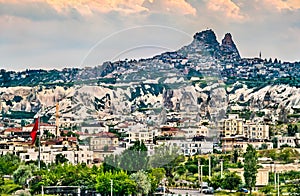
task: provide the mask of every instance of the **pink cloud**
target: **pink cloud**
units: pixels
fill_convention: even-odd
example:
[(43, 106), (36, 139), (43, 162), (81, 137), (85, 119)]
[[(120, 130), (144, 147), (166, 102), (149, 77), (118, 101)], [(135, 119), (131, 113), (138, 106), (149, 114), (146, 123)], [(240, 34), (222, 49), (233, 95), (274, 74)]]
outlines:
[[(280, 11), (285, 9), (292, 10), (300, 9), (300, 1), (298, 0), (285, 0), (287, 1), (279, 0), (263, 0), (259, 2), (262, 2), (263, 2), (265, 6), (271, 9), (275, 8)], [(258, 2), (260, 1), (256, 1)]]
[(232, 1), (230, 0), (209, 0), (207, 3), (207, 8), (212, 11), (219, 12), (223, 13), (225, 16), (231, 19), (238, 20), (243, 20), (246, 18), (245, 15), (242, 14), (240, 10), (240, 7)]
[[(47, 3), (59, 13), (62, 14), (67, 14), (73, 9), (77, 10), (81, 15), (86, 16), (92, 15), (95, 13), (107, 13), (113, 11), (119, 12), (125, 14), (131, 14), (143, 12), (149, 12), (164, 11), (175, 12), (178, 14), (188, 14), (195, 15), (197, 10), (184, 0), (80, 0), (82, 1), (74, 0), (14, 0), (9, 1), (5, 0), (0, 0), (0, 3), (18, 4), (35, 3)], [(159, 3), (160, 7), (156, 6), (154, 10), (149, 10), (144, 4), (146, 3), (155, 4)]]

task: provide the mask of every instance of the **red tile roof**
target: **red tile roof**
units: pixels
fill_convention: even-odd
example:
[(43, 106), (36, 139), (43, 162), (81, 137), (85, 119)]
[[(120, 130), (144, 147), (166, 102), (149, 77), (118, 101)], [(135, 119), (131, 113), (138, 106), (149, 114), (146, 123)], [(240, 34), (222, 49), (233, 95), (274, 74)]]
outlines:
[(8, 128), (3, 131), (5, 132), (22, 132), (22, 128)]
[(106, 137), (113, 138), (117, 138), (117, 135), (113, 133), (109, 132), (101, 132), (96, 134), (94, 134), (98, 137)]
[[(46, 123), (40, 123), (39, 127), (40, 126), (51, 126), (55, 127), (57, 125), (54, 125)], [(34, 123), (30, 124), (25, 126), (26, 127), (33, 127), (34, 125)]]

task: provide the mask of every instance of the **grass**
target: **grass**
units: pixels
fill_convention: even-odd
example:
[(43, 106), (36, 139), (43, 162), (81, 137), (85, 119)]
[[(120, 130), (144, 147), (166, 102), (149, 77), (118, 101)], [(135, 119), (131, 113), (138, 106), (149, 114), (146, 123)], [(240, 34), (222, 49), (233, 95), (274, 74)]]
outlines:
[(9, 195), (10, 195), (16, 191), (22, 189), (22, 186), (15, 184), (14, 184), (12, 180), (5, 180), (5, 184), (1, 185), (0, 187), (1, 193), (0, 191), (1, 196), (6, 194)]

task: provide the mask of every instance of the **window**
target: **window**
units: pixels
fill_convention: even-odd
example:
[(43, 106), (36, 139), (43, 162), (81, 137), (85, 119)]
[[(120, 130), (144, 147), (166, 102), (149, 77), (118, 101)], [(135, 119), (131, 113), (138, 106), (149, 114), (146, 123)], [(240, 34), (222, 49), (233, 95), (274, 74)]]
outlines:
[(30, 155), (25, 155), (25, 159), (29, 159), (30, 157)]

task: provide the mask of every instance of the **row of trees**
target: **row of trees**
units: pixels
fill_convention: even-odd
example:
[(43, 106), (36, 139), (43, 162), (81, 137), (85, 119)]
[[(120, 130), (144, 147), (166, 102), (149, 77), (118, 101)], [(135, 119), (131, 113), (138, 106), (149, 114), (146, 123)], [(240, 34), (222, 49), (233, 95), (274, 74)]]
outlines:
[(166, 170), (160, 166), (164, 166), (167, 170), (171, 171), (173, 167), (172, 162), (177, 158), (173, 152), (177, 152), (176, 150), (172, 151), (166, 146), (162, 146), (156, 149), (157, 154), (150, 157), (147, 154), (147, 149), (144, 144), (140, 142), (136, 142), (133, 146), (123, 152), (121, 155), (114, 157), (114, 162), (109, 162), (113, 157), (108, 157), (105, 163), (98, 167), (97, 166), (89, 167), (84, 164), (73, 165), (69, 164), (66, 158), (58, 154), (56, 158), (56, 162), (47, 166), (42, 161), (40, 170), (36, 167), (36, 162), (29, 162), (27, 163), (21, 162), (17, 156), (8, 154), (0, 157), (0, 171), (2, 175), (13, 175), (13, 180), (18, 188), (25, 187), (30, 185), (31, 190), (33, 194), (40, 192), (42, 186), (78, 186), (104, 194), (108, 194), (111, 181), (113, 181), (113, 190), (116, 195), (139, 194), (146, 194), (154, 192), (159, 185), (159, 184), (166, 175)]
[[(89, 167), (84, 164), (72, 165), (67, 163), (66, 160), (62, 160), (63, 157), (57, 157), (58, 162), (47, 166), (42, 163), (42, 169), (38, 169), (35, 163), (22, 163), (18, 157), (10, 154), (0, 156), (0, 173), (2, 176), (7, 174), (13, 176), (14, 183), (23, 186), (30, 184), (30, 188), (34, 194), (41, 191), (41, 186), (79, 186), (105, 194), (110, 194), (111, 179), (113, 183), (113, 192), (118, 195), (139, 194), (144, 194), (153, 193), (164, 178), (168, 181), (170, 185), (175, 185), (171, 182), (184, 176), (187, 180), (195, 183), (199, 181), (195, 175), (198, 171), (198, 158), (194, 157), (186, 158), (178, 154), (177, 149), (164, 146), (157, 147), (154, 151), (154, 155), (148, 157), (146, 148), (144, 144), (140, 142), (136, 142), (133, 146), (126, 150), (121, 155), (107, 157), (102, 165), (98, 167), (97, 166)], [(225, 169), (233, 165), (236, 167), (240, 165), (244, 167), (244, 172), (245, 186), (251, 190), (256, 184), (256, 176), (258, 168), (257, 159), (258, 155), (254, 147), (249, 144), (246, 151), (243, 156), (244, 158), (244, 166), (237, 159), (239, 153), (234, 151), (232, 155), (221, 155), (212, 159), (211, 164), (218, 170), (214, 170), (214, 174), (209, 182), (215, 188), (221, 187), (225, 189), (233, 190), (242, 185), (241, 178), (235, 173), (226, 171), (222, 177), (218, 165), (221, 157), (224, 162)], [(208, 160), (201, 156), (200, 162), (205, 165), (203, 174), (208, 176)], [(195, 178), (187, 178), (188, 175)]]
[(104, 166), (98, 166), (89, 167), (84, 164), (73, 165), (65, 163), (66, 164), (54, 164), (47, 168), (39, 170), (34, 164), (29, 164), (21, 163), (17, 169), (13, 173), (13, 177), (14, 183), (25, 187), (30, 185), (32, 194), (36, 194), (40, 192), (42, 186), (79, 186), (85, 189), (95, 191), (105, 195), (110, 193), (111, 179), (113, 184), (113, 191), (115, 195), (143, 194), (154, 193), (161, 180), (165, 177), (165, 170), (161, 168), (156, 168), (146, 171), (141, 170), (130, 174), (123, 170), (105, 171)]

